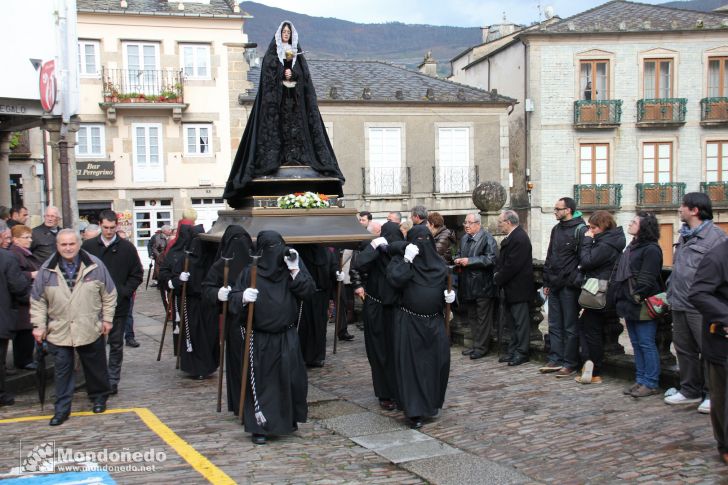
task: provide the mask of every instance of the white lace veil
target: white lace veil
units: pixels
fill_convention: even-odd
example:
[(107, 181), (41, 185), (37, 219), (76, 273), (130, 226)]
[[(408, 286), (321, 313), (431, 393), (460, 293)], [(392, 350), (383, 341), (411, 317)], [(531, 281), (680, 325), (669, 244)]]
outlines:
[[(277, 54), (282, 65), (284, 63), (286, 50), (292, 50), (295, 54), (298, 50), (298, 34), (292, 22), (284, 20), (277, 29), (275, 33), (275, 37), (277, 49)], [(285, 23), (288, 23), (291, 27), (291, 44), (284, 43), (281, 38), (281, 32), (282, 28)], [(295, 65), (298, 56), (293, 56), (292, 65)]]

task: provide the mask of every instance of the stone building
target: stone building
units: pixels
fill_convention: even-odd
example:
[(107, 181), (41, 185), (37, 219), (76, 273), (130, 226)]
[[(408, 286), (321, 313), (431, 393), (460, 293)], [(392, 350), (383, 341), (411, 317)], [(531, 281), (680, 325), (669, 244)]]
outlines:
[[(721, 225), (728, 221), (726, 189), (728, 178), (728, 97), (725, 74), (728, 61), (728, 16), (717, 13), (698, 12), (616, 0), (565, 19), (521, 31), (515, 37), (522, 46), (524, 87), (521, 95), (511, 94), (525, 107), (525, 168), (533, 185), (529, 227), (536, 257), (544, 257), (554, 219), (551, 209), (557, 199), (566, 195), (575, 198), (584, 213), (603, 208), (614, 212), (620, 224), (625, 225), (637, 209), (655, 211), (661, 224), (661, 239), (666, 265), (671, 263), (671, 247), (680, 225), (676, 210), (685, 191), (707, 191), (716, 206), (716, 221)], [(501, 61), (497, 52), (490, 59), (491, 70)]]
[(243, 111), (237, 102), (238, 93), (246, 88), (246, 63), (243, 55), (247, 39), (241, 28), (248, 15), (241, 11), (234, 1), (222, 0), (197, 1), (123, 0), (78, 0), (78, 36), (81, 103), (75, 153), (78, 170), (78, 206), (80, 215), (93, 218), (102, 209), (111, 208), (121, 215), (120, 225), (132, 236), (142, 258), (146, 258), (146, 243), (156, 228), (166, 223), (175, 224), (186, 207), (194, 207), (198, 212), (198, 220), (208, 231), (219, 210), (225, 206), (221, 196), (245, 122)]

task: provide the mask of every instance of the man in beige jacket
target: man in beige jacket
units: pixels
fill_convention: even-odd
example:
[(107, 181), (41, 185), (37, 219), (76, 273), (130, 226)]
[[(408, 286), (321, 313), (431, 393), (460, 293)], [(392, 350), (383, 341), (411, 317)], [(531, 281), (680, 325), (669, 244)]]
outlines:
[(81, 250), (81, 238), (73, 229), (62, 229), (56, 237), (57, 252), (41, 266), (34, 282), (31, 294), (31, 321), (34, 327), (33, 334), (37, 342), (47, 341), (48, 351), (55, 357), (55, 384), (56, 390), (55, 413), (49, 424), (55, 426), (62, 424), (70, 415), (74, 386), (73, 370), (74, 350), (79, 354), (85, 376), (88, 395), (93, 402), (93, 413), (103, 413), (106, 409), (106, 401), (111, 389), (109, 382), (103, 336), (108, 334), (111, 329), (116, 305), (117, 293), (107, 269), (99, 259)]

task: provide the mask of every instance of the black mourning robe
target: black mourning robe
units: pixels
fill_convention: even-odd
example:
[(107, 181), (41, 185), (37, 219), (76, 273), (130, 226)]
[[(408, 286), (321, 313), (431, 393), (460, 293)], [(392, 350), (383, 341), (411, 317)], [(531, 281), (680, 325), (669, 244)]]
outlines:
[(447, 269), (442, 259), (437, 253), (433, 239), (428, 229), (423, 225), (416, 225), (407, 233), (407, 240), (419, 248), (419, 255), (409, 264), (401, 254), (394, 255), (387, 269), (387, 277), (392, 286), (400, 290), (398, 306), (394, 308), (393, 333), (395, 361), (394, 365), (398, 390), (398, 402), (407, 417), (433, 417), (443, 405), (449, 377), (450, 361), (449, 341), (445, 331), (444, 316), (444, 292), (447, 286)]
[[(260, 231), (256, 243), (262, 255), (258, 263), (256, 287), (259, 291), (257, 300), (254, 306), (252, 368), (248, 378), (248, 388), (244, 405), (244, 427), (247, 432), (269, 435), (284, 435), (294, 433), (297, 422), (305, 422), (307, 418), (307, 375), (295, 326), (299, 311), (299, 300), (309, 298), (315, 291), (313, 279), (303, 266), (293, 280), (283, 260), (285, 248), (282, 238), (274, 231)], [(242, 272), (235, 286), (238, 291), (230, 300), (231, 310), (240, 316), (242, 329), (245, 325), (250, 306), (242, 303), (242, 291), (251, 286), (251, 267), (247, 267)], [(261, 412), (267, 421), (265, 425), (258, 424), (255, 414), (254, 393), (257, 397)], [(251, 385), (253, 376), (255, 384), (255, 394)], [(238, 351), (243, 354), (242, 346)]]
[[(215, 262), (208, 272), (203, 283), (203, 298), (206, 304), (217, 307), (217, 312), (222, 312), (223, 303), (218, 300), (218, 290), (224, 286), (224, 270), (226, 262), (224, 258), (231, 258), (228, 262), (228, 274), (227, 285), (233, 286), (246, 266), (250, 263), (250, 251), (253, 245), (250, 236), (242, 226), (231, 225), (226, 228), (221, 240)], [(233, 298), (241, 298), (241, 294), (231, 292), (228, 299), (227, 312), (225, 328), (225, 369), (227, 404), (228, 410), (238, 416), (239, 410), (240, 391), (242, 371), (242, 355), (241, 351), (243, 344), (240, 326), (245, 324), (237, 313), (233, 312), (230, 302)]]
[[(262, 61), (258, 91), (225, 188), (224, 197), (232, 207), (239, 207), (244, 197), (252, 194), (248, 185), (253, 178), (275, 173), (281, 165), (307, 165), (323, 176), (338, 178), (343, 186), (344, 177), (340, 169), (320, 114), (315, 91), (304, 55), (298, 55), (295, 63), (283, 63), (278, 59), (275, 37), (271, 42)], [(291, 89), (282, 85), (285, 67), (291, 67), (296, 86)], [(299, 44), (292, 49), (301, 54), (302, 50)], [(344, 195), (340, 185), (338, 195)]]
[[(180, 360), (180, 369), (191, 376), (201, 378), (210, 375), (217, 369), (219, 362), (219, 314), (216, 306), (208, 304), (202, 297), (202, 283), (214, 259), (214, 251), (210, 243), (203, 242), (200, 238), (195, 237), (190, 244), (189, 267), (190, 278), (187, 283), (185, 299), (182, 298), (181, 282), (179, 290), (179, 307), (180, 315), (184, 318), (185, 326), (179, 331), (183, 339), (180, 346), (181, 355)], [(184, 257), (174, 267), (174, 277), (178, 278), (183, 269)]]
[(299, 254), (303, 263), (311, 275), (316, 288), (313, 296), (303, 302), (301, 319), (298, 329), (299, 338), (304, 361), (307, 365), (317, 365), (324, 362), (326, 354), (326, 334), (328, 319), (328, 309), (331, 292), (335, 282), (335, 276), (337, 265), (334, 254), (324, 247), (319, 245), (300, 245), (295, 247)]
[[(364, 286), (366, 294), (363, 306), (364, 337), (367, 357), (370, 364), (375, 395), (381, 400), (397, 400), (397, 388), (394, 364), (393, 325), (394, 306), (397, 301), (398, 292), (387, 279), (386, 269), (391, 260), (388, 245), (381, 245), (375, 250), (368, 242), (357, 256), (355, 270), (367, 273), (368, 277)], [(382, 226), (381, 235), (386, 238), (389, 244), (403, 239), (398, 223), (388, 222)]]
[[(186, 252), (190, 249), (191, 243), (196, 234), (204, 232), (204, 228), (200, 225), (196, 226), (189, 220), (181, 219), (178, 224), (176, 235), (167, 247), (160, 265), (159, 278), (159, 288), (163, 302), (171, 300), (173, 310), (167, 308), (169, 303), (165, 303), (165, 311), (170, 312), (173, 331), (173, 352), (176, 357), (178, 348), (180, 312), (179, 296), (181, 295), (181, 282), (178, 278), (182, 268)], [(168, 285), (170, 280), (175, 287), (171, 290)]]

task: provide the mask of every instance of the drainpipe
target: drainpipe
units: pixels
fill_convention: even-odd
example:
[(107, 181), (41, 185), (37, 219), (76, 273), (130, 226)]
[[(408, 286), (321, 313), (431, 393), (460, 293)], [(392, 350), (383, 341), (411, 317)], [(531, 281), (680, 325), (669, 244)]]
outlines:
[(527, 186), (526, 186), (529, 203), (529, 208), (526, 214), (526, 228), (530, 228), (530, 217), (531, 193), (528, 189), (528, 185), (530, 182), (530, 146), (529, 113), (526, 109), (526, 100), (528, 99), (529, 63), (529, 47), (527, 43), (521, 40), (524, 46), (524, 128), (524, 135), (525, 151), (524, 149), (526, 177)]

